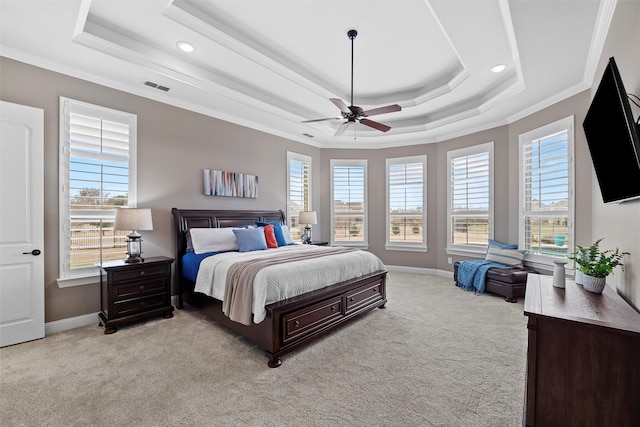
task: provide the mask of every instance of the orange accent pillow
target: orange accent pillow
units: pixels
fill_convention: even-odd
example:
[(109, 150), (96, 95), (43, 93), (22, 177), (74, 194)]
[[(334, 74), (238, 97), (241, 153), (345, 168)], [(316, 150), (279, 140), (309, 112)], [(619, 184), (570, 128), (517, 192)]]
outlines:
[(268, 248), (278, 248), (278, 244), (275, 235), (274, 229), (274, 225), (268, 224), (270, 225), (267, 225), (263, 226), (265, 237), (266, 242)]

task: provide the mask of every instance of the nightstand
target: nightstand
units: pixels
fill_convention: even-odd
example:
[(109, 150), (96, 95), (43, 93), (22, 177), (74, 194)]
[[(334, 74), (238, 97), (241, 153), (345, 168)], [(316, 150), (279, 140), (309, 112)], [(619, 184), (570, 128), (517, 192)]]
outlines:
[(329, 244), (329, 242), (323, 241), (314, 241), (310, 244), (318, 246), (328, 246)]
[(99, 313), (100, 325), (105, 327), (104, 334), (116, 333), (118, 325), (129, 323), (150, 317), (162, 315), (166, 318), (172, 318), (174, 308), (171, 304), (171, 266), (174, 260), (167, 257), (148, 257), (141, 263), (129, 264), (122, 261), (107, 262), (101, 265), (102, 272), (106, 273), (106, 280), (102, 273), (100, 278), (101, 294), (101, 312)]

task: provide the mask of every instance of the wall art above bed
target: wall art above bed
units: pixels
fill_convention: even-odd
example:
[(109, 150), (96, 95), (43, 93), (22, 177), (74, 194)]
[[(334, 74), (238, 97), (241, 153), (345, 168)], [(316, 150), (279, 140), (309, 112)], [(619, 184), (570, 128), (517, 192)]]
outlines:
[(258, 176), (240, 173), (229, 172), (207, 169), (203, 169), (204, 189), (204, 195), (250, 198), (258, 198)]

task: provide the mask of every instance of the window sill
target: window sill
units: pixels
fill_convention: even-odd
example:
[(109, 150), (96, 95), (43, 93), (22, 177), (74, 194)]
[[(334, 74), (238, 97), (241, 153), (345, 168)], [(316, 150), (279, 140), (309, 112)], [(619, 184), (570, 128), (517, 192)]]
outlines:
[(355, 247), (358, 248), (365, 250), (368, 250), (368, 244), (362, 243), (352, 243), (337, 241), (331, 241), (329, 245), (330, 246)]
[(425, 254), (428, 250), (429, 249), (425, 246), (416, 246), (394, 245), (385, 245), (385, 250), (394, 251), (420, 252), (425, 252)]
[(58, 278), (57, 281), (59, 288), (65, 288), (79, 286), (100, 284), (100, 276), (96, 274), (91, 274), (91, 275), (75, 277), (65, 278)]

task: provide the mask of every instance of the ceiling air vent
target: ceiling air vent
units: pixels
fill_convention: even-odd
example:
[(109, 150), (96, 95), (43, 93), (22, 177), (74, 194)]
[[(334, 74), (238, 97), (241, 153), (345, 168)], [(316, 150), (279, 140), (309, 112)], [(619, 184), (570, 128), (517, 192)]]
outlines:
[(305, 136), (309, 138), (313, 138), (315, 136), (307, 133), (304, 133), (301, 135)]
[(143, 82), (144, 85), (161, 90), (167, 92), (171, 89), (170, 88), (165, 86), (163, 86), (153, 82), (147, 80)]

